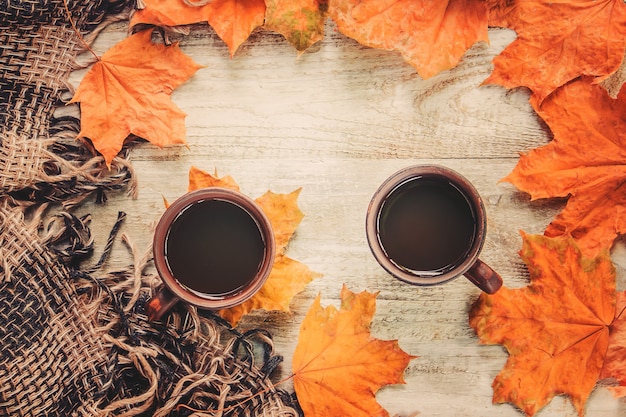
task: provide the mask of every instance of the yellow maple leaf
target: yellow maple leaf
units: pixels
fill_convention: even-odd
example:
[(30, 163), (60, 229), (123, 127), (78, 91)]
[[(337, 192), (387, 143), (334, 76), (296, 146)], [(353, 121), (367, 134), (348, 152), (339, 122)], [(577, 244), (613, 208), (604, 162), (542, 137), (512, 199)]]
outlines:
[[(301, 190), (300, 188), (288, 194), (280, 194), (269, 191), (255, 201), (262, 208), (272, 225), (275, 237), (276, 247), (276, 256), (272, 270), (264, 285), (252, 298), (237, 306), (219, 311), (220, 316), (235, 326), (245, 314), (258, 309), (283, 311), (288, 312), (290, 303), (293, 297), (304, 289), (309, 282), (322, 275), (312, 271), (305, 265), (284, 255), (288, 243), (303, 216), (297, 204), (297, 199)], [(214, 175), (192, 166), (189, 173), (189, 191), (201, 188), (213, 186), (239, 190), (238, 184), (229, 176), (219, 178), (216, 171)]]
[(404, 352), (395, 340), (387, 341), (372, 338), (370, 332), (370, 324), (375, 311), (375, 301), (377, 294), (364, 291), (356, 295), (344, 286), (341, 292), (341, 306), (339, 310), (331, 306), (322, 309), (318, 295), (303, 321), (292, 363), (294, 388), (300, 404), (307, 417), (345, 416), (356, 417), (381, 417), (389, 415), (375, 399), (375, 392), (384, 385), (404, 383), (403, 374), (408, 364), (414, 357)]

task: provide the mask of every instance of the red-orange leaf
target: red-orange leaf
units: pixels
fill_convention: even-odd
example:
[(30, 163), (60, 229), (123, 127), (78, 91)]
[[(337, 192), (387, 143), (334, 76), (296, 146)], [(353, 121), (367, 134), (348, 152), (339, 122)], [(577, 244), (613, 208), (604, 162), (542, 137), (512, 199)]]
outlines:
[(124, 142), (131, 133), (143, 138), (160, 147), (172, 144), (185, 144), (185, 115), (170, 99), (173, 90), (190, 78), (200, 67), (180, 51), (178, 45), (168, 46), (151, 43), (151, 31), (143, 31), (127, 38), (107, 51), (85, 76), (71, 101), (80, 102), (81, 114), (81, 130), (78, 136), (90, 139), (96, 150), (102, 154), (108, 165), (120, 151)]
[(160, 26), (172, 27), (196, 23), (207, 22), (211, 25), (218, 35), (227, 45), (232, 56), (243, 42), (248, 38), (252, 31), (263, 24), (265, 12), (265, 0), (215, 0), (208, 2), (201, 2), (196, 6), (188, 4), (181, 0), (177, 1), (167, 0), (144, 0), (144, 8), (134, 13), (131, 22), (131, 26), (139, 24), (150, 24)]
[(277, 32), (281, 34), (299, 51), (304, 51), (315, 43), (323, 38), (325, 13), (323, 10), (322, 4), (328, 3), (324, 0), (266, 0), (267, 7), (264, 28)]
[(502, 25), (517, 31), (517, 39), (502, 52), (494, 61), (494, 72), (485, 82), (499, 84), (509, 88), (521, 86), (530, 87), (540, 102), (559, 86), (582, 75), (596, 76), (598, 82), (617, 70), (622, 61), (626, 47), (626, 6), (622, 0), (593, 0), (573, 1), (533, 0), (519, 0), (507, 3), (509, 7), (502, 7), (503, 2), (497, 3), (499, 8), (494, 12), (491, 24)]
[(172, 27), (203, 22), (207, 22), (212, 9), (211, 2), (197, 7), (182, 0), (142, 0), (143, 7), (133, 13), (130, 23), (131, 27), (138, 24), (149, 24), (159, 26)]
[(231, 56), (233, 56), (241, 44), (248, 38), (252, 31), (264, 23), (265, 8), (265, 4), (264, 0), (215, 0), (211, 3), (212, 7), (212, 12), (209, 18), (209, 23), (220, 37), (227, 44)]
[[(252, 298), (240, 305), (219, 311), (220, 316), (235, 326), (245, 314), (258, 309), (290, 312), (290, 302), (294, 296), (303, 290), (309, 282), (322, 275), (312, 271), (305, 265), (286, 256), (285, 251), (288, 243), (303, 217), (302, 213), (297, 204), (300, 188), (288, 194), (279, 194), (269, 191), (255, 200), (263, 210), (270, 221), (274, 232), (276, 247), (276, 255), (273, 267), (267, 280), (261, 289)], [(189, 174), (189, 186), (188, 191), (211, 186), (233, 189), (239, 191), (239, 185), (229, 176), (219, 178), (195, 167), (191, 167)]]
[(617, 397), (626, 397), (626, 292), (619, 292), (616, 297), (616, 313), (614, 322), (612, 323), (608, 348), (604, 365), (601, 374), (601, 378), (605, 378), (617, 381), (618, 386), (607, 387)]
[(483, 0), (331, 0), (329, 4), (329, 15), (337, 24), (339, 31), (365, 45), (377, 48), (399, 51), (408, 62), (416, 68), (418, 73), (425, 79), (442, 71), (456, 66), (463, 54), (474, 44), (479, 41), (488, 41), (487, 24), (487, 3)]
[(292, 361), (294, 388), (305, 415), (311, 417), (349, 416), (354, 417), (381, 417), (390, 415), (376, 402), (375, 394), (383, 385), (404, 383), (403, 377), (404, 371), (412, 357), (403, 351), (396, 341), (385, 341), (373, 338), (370, 334), (370, 324), (374, 314), (376, 294), (365, 292), (355, 294), (344, 287), (341, 292), (341, 307), (339, 311), (332, 306), (321, 308), (319, 295), (309, 310), (301, 326), (299, 338)]
[(570, 196), (566, 207), (546, 229), (545, 234), (551, 236), (570, 234), (575, 238), (586, 256), (593, 257), (602, 249), (610, 248), (617, 235), (626, 232), (626, 118), (626, 91), (622, 91), (616, 100), (611, 99), (602, 87), (592, 84), (588, 78), (571, 82), (558, 90), (544, 101), (539, 109), (535, 103), (535, 109), (553, 131), (555, 137), (549, 144), (522, 155), (516, 167), (504, 180), (512, 183), (520, 189), (529, 193), (533, 199)]
[(609, 343), (610, 327), (615, 317), (615, 272), (607, 250), (593, 260), (584, 258), (571, 237), (550, 238), (543, 236), (523, 234), (524, 244), (521, 255), (530, 272), (531, 282), (528, 287), (517, 289), (502, 288), (494, 295), (482, 294), (470, 312), (470, 323), (483, 343), (504, 345), (509, 353), (507, 363), (493, 382), (493, 402), (511, 402), (531, 417), (556, 395), (565, 394), (570, 397), (580, 416), (584, 414), (585, 403), (600, 376)]

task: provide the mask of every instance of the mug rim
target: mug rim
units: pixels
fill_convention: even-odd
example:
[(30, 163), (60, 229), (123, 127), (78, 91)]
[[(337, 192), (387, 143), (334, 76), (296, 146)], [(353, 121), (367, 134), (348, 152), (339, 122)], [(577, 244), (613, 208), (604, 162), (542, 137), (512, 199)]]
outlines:
[[(476, 262), (483, 247), (486, 233), (486, 217), (484, 203), (476, 188), (469, 180), (459, 173), (449, 168), (434, 164), (420, 164), (403, 168), (388, 177), (379, 187), (370, 200), (366, 216), (366, 235), (371, 252), (379, 264), (391, 275), (405, 282), (421, 286), (429, 286), (441, 284), (461, 276), (467, 272)], [(421, 275), (411, 272), (396, 265), (387, 255), (380, 242), (378, 230), (379, 217), (384, 203), (396, 188), (410, 180), (423, 177), (441, 178), (450, 182), (460, 190), (471, 205), (475, 217), (476, 229), (473, 242), (465, 259), (454, 268), (437, 275)]]
[[(162, 215), (156, 226), (153, 239), (153, 256), (156, 269), (164, 285), (177, 298), (203, 309), (218, 310), (233, 307), (246, 301), (256, 294), (266, 281), (272, 269), (275, 255), (275, 239), (271, 224), (265, 213), (257, 203), (249, 197), (237, 191), (220, 187), (206, 187), (186, 193), (171, 204)], [(204, 297), (190, 289), (185, 288), (174, 276), (167, 263), (165, 250), (168, 233), (171, 225), (186, 208), (191, 205), (207, 200), (219, 200), (231, 203), (241, 208), (255, 221), (264, 241), (264, 256), (256, 275), (245, 287), (235, 292), (210, 298), (210, 294)]]

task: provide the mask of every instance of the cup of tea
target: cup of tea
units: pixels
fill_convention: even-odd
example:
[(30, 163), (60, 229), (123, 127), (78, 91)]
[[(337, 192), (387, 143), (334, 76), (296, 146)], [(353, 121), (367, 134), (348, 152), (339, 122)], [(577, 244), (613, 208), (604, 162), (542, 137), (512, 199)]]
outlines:
[(411, 284), (426, 286), (441, 284), (463, 275), (486, 293), (493, 294), (502, 286), (502, 277), (478, 258), (484, 243), (486, 232), (486, 216), (483, 201), (474, 186), (460, 174), (446, 167), (435, 165), (417, 165), (402, 169), (385, 180), (373, 196), (369, 205), (366, 218), (366, 233), (369, 246), (375, 258), (384, 269), (396, 278)]
[(202, 309), (217, 310), (236, 306), (251, 298), (261, 288), (271, 271), (275, 255), (275, 245), (272, 227), (262, 209), (250, 198), (236, 191), (218, 187), (210, 187), (190, 192), (181, 197), (168, 207), (157, 224), (153, 240), (154, 263), (163, 283), (156, 295), (148, 303), (145, 309), (150, 320), (158, 320), (171, 308), (181, 300)]

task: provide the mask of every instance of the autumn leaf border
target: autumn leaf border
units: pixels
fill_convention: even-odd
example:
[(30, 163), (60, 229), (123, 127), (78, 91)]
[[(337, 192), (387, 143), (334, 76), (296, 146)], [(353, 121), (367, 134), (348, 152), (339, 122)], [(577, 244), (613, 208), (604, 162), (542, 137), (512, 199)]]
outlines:
[[(538, 108), (547, 95), (544, 93), (538, 94), (531, 91), (531, 96), (530, 101)], [(506, 21), (508, 23), (507, 13), (514, 13), (515, 11), (508, 10), (504, 11), (499, 9), (498, 12), (499, 12), (498, 19), (502, 22), (502, 27), (507, 27)], [(306, 43), (301, 43), (296, 46), (296, 50), (301, 51), (307, 49), (310, 45)], [(490, 3), (490, 7), (495, 8), (500, 6), (499, 2), (484, 2), (486, 3)], [(519, 87), (523, 87), (523, 85), (503, 84), (507, 88)], [(319, 40), (319, 36), (318, 39), (312, 38), (311, 45)], [(553, 91), (557, 90), (563, 86), (559, 85)], [(231, 55), (234, 54), (232, 46), (231, 48)], [(327, 5), (327, 2), (323, 2), (318, 3)], [(325, 13), (321, 8), (320, 7), (320, 12)], [(319, 20), (323, 23), (324, 19)], [(452, 68), (456, 63), (449, 67)], [(572, 80), (567, 80), (568, 83)], [(375, 47), (377, 45), (370, 45)], [(614, 71), (618, 69), (615, 67)], [(447, 69), (446, 67), (441, 70)], [(607, 77), (608, 73), (604, 76)], [(290, 35), (284, 35), (287, 37)]]

